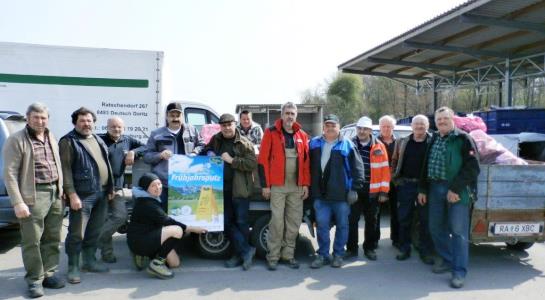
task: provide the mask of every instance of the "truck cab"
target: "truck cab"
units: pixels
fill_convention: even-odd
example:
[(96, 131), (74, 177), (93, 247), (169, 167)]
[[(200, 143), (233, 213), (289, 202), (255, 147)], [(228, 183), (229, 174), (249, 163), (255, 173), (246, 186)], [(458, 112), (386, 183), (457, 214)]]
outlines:
[[(24, 116), (12, 111), (0, 111), (0, 149), (2, 149), (6, 140), (7, 140), (10, 135), (24, 128), (26, 124), (26, 120)], [(17, 225), (18, 223), (4, 183), (3, 171), (0, 174), (0, 228), (10, 226)], [(0, 155), (0, 169), (3, 170), (3, 157)]]

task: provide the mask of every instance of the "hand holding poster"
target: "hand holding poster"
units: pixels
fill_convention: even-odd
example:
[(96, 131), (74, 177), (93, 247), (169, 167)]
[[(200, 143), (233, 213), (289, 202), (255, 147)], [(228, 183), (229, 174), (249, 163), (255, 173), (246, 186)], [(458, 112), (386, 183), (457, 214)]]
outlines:
[(223, 231), (224, 218), (223, 217), (223, 162), (220, 157), (199, 156), (191, 157), (183, 155), (174, 155), (169, 159), (168, 194), (168, 214), (173, 218), (189, 226), (196, 226), (204, 228), (211, 232), (218, 231)]

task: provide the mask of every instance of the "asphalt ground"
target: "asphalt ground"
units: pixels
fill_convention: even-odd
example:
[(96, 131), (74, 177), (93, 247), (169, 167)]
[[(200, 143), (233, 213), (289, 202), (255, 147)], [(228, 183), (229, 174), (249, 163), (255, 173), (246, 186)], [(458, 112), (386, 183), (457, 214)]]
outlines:
[[(112, 271), (102, 274), (82, 273), (82, 283), (75, 285), (68, 284), (63, 290), (45, 290), (47, 299), (141, 299), (145, 298), (164, 299), (367, 299), (545, 299), (545, 245), (537, 244), (526, 251), (519, 252), (507, 249), (503, 244), (471, 245), (469, 272), (465, 286), (457, 291), (449, 287), (450, 274), (432, 274), (430, 266), (423, 264), (415, 253), (409, 260), (400, 262), (395, 259), (397, 252), (390, 242), (388, 227), (382, 227), (382, 239), (379, 244), (377, 261), (368, 261), (360, 252), (358, 258), (346, 261), (341, 270), (326, 266), (317, 270), (308, 268), (318, 243), (310, 236), (307, 227), (302, 226), (297, 244), (296, 258), (301, 262), (301, 269), (294, 270), (282, 265), (274, 272), (268, 271), (264, 260), (256, 259), (252, 268), (248, 271), (224, 268), (221, 260), (202, 259), (193, 248), (190, 239), (186, 239), (181, 250), (182, 266), (174, 271), (176, 276), (170, 280), (151, 279), (144, 271), (138, 273), (133, 266), (124, 235), (114, 235), (114, 246), (119, 262), (109, 265)], [(18, 230), (0, 229), (0, 299), (25, 299), (26, 285), (23, 279), (25, 272), (22, 264)], [(61, 254), (60, 275), (65, 276), (67, 268), (67, 259), (61, 242)], [(360, 221), (360, 240), (363, 236), (363, 223)], [(389, 224), (386, 215), (381, 224)], [(67, 227), (63, 226), (63, 241)]]

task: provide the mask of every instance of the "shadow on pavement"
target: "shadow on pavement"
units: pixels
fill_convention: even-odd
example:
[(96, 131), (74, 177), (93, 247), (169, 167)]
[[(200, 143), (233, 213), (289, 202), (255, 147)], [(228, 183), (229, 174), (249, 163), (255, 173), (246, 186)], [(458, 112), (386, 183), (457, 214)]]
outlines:
[(0, 254), (3, 254), (9, 251), (20, 244), (20, 232), (18, 228), (12, 227), (8, 227), (10, 228), (4, 228), (0, 229)]
[[(430, 266), (422, 264), (416, 254), (407, 261), (399, 262), (395, 260), (396, 251), (390, 244), (390, 240), (384, 237), (378, 250), (378, 261), (371, 262), (361, 256), (351, 261), (346, 261), (343, 269), (336, 269), (326, 266), (318, 270), (311, 270), (309, 266), (314, 252), (313, 241), (303, 235), (298, 241), (296, 255), (301, 264), (300, 270), (292, 270), (285, 266), (280, 266), (276, 272), (267, 271), (264, 260), (256, 259), (252, 268), (248, 271), (223, 268), (223, 260), (209, 260), (200, 258), (190, 245), (190, 238), (181, 251), (182, 267), (175, 270), (175, 278), (170, 280), (161, 280), (150, 278), (144, 271), (138, 272), (134, 270), (124, 235), (115, 235), (114, 242), (118, 263), (110, 265), (111, 272), (102, 274), (82, 273), (82, 284), (74, 285), (67, 284), (66, 288), (59, 290), (46, 290), (47, 295), (69, 296), (82, 294), (93, 297), (103, 297), (116, 290), (129, 290), (129, 297), (139, 299), (157, 296), (163, 293), (181, 291), (199, 296), (209, 296), (221, 292), (223, 296), (231, 293), (260, 291), (274, 299), (275, 292), (300, 286), (307, 290), (318, 291), (337, 299), (412, 299), (425, 297), (433, 293), (457, 291), (448, 286), (450, 274), (432, 274)], [(483, 290), (510, 289), (534, 278), (543, 276), (542, 272), (533, 267), (527, 252), (516, 252), (497, 245), (477, 245), (470, 248), (470, 265), (466, 285), (463, 290)], [(23, 267), (2, 271), (5, 275), (0, 282), (1, 299), (20, 296), (27, 289), (20, 273), (24, 273)], [(66, 256), (61, 248), (60, 276), (66, 276)], [(527, 251), (543, 251), (543, 245), (537, 245)]]

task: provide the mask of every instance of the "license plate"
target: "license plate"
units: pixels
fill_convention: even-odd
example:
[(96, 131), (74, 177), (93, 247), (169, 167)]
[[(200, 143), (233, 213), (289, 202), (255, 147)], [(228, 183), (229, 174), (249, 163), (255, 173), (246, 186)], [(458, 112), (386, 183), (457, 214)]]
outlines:
[(496, 235), (527, 235), (538, 234), (543, 232), (543, 223), (496, 223), (493, 228), (493, 233)]

